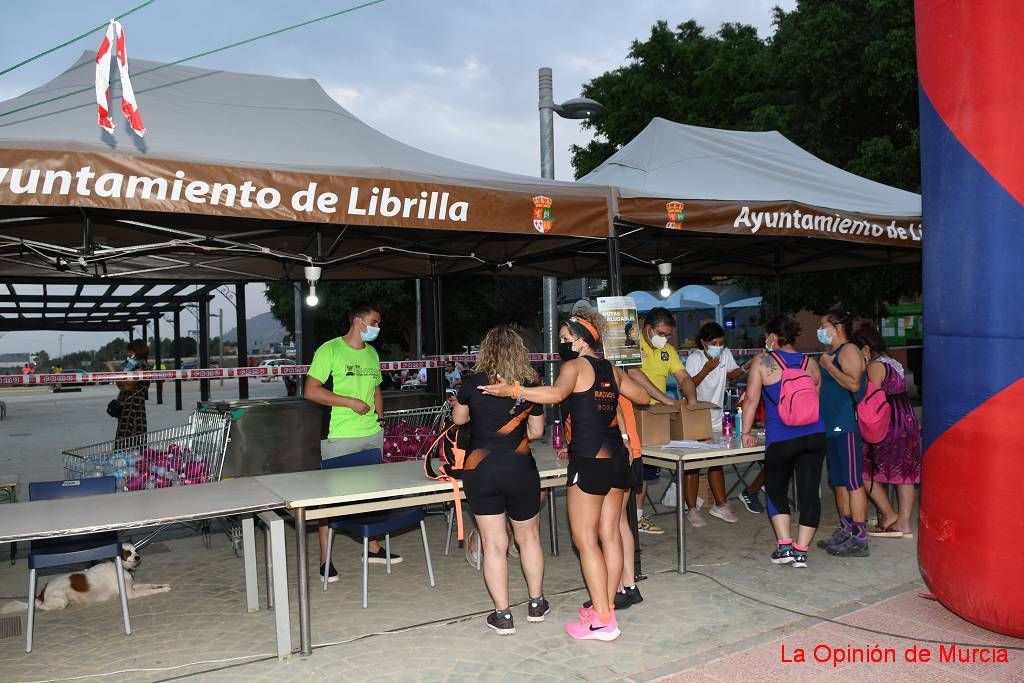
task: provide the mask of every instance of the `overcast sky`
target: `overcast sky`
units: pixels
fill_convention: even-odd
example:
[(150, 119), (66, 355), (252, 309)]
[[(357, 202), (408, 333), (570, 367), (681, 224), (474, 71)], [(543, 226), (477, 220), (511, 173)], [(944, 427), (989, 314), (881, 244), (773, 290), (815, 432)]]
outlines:
[[(539, 175), (537, 95), (537, 68), (553, 67), (556, 102), (576, 96), (583, 83), (624, 63), (631, 40), (647, 38), (652, 23), (662, 18), (674, 26), (692, 17), (713, 33), (723, 21), (754, 24), (762, 37), (770, 34), (771, 7), (793, 8), (793, 0), (447, 0), (386, 0), (382, 4), (190, 62), (194, 66), (317, 80), (342, 105), (379, 130), (406, 143), (459, 160), (522, 174)], [(324, 0), (285, 3), (278, 0), (159, 0), (123, 20), (129, 59), (171, 61), (357, 4)], [(37, 0), (5, 4), (0, 30), (0, 70), (54, 46), (139, 4), (141, 0)], [(0, 102), (48, 80), (71, 65), (83, 50), (99, 47), (100, 32), (0, 77)], [(577, 123), (555, 118), (556, 178), (572, 179), (568, 150), (572, 144), (585, 144), (590, 138)], [(45, 350), (54, 355), (58, 350), (57, 332), (18, 333), (0, 338), (0, 352)], [(64, 351), (95, 348), (109, 340), (109, 334), (67, 333), (63, 342)], [(247, 295), (250, 316), (269, 310), (259, 288), (250, 285)], [(213, 309), (232, 306), (215, 300)], [(143, 117), (147, 103), (139, 98)]]

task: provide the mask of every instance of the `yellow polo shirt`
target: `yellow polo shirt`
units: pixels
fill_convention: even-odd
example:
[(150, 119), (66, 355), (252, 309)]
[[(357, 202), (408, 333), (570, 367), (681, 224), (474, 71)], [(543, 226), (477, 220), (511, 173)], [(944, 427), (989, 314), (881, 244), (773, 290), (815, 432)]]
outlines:
[[(641, 370), (651, 383), (663, 393), (667, 391), (667, 377), (672, 374), (684, 369), (683, 365), (675, 348), (668, 344), (660, 350), (652, 348), (645, 337), (641, 332), (640, 337), (640, 346), (642, 357)], [(653, 398), (650, 403), (658, 403)]]

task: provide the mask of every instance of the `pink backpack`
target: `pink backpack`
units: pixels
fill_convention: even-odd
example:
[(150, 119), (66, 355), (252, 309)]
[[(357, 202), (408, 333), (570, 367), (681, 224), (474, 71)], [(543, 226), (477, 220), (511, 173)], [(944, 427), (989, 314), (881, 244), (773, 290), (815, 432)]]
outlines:
[(773, 351), (771, 354), (781, 366), (782, 370), (778, 407), (779, 416), (783, 424), (790, 426), (803, 426), (813, 424), (819, 420), (819, 399), (817, 389), (813, 379), (806, 370), (809, 360), (805, 355), (799, 367), (790, 367), (779, 354)]
[(856, 414), (860, 432), (863, 441), (870, 444), (876, 444), (882, 442), (888, 434), (892, 415), (892, 409), (886, 394), (878, 385), (866, 380), (866, 389), (863, 398), (856, 405)]

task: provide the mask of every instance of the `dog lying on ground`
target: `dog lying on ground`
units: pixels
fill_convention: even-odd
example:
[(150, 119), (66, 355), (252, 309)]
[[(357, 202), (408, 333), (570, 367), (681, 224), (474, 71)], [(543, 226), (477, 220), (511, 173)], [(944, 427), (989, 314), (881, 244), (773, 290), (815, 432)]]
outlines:
[[(35, 608), (48, 611), (64, 609), (72, 604), (85, 605), (104, 602), (118, 596), (117, 575), (115, 561), (105, 561), (80, 572), (53, 576), (43, 587), (35, 599)], [(141, 564), (141, 557), (133, 544), (122, 543), (122, 560), (125, 571), (125, 584), (127, 599), (133, 599), (170, 591), (172, 587), (168, 584), (151, 584), (135, 583), (133, 573)], [(27, 610), (27, 602), (14, 601), (7, 604), (0, 612), (7, 613)]]

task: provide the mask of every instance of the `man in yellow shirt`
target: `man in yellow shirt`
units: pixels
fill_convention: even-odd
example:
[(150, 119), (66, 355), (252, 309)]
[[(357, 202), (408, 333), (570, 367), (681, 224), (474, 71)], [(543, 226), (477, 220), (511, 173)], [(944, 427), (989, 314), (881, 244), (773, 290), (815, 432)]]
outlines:
[[(643, 363), (640, 368), (630, 368), (629, 373), (630, 377), (640, 383), (652, 398), (652, 403), (675, 405), (677, 401), (666, 394), (668, 375), (674, 376), (682, 394), (690, 404), (696, 403), (696, 386), (681, 361), (675, 348), (668, 341), (674, 332), (676, 325), (673, 313), (662, 307), (655, 307), (646, 314), (639, 340)], [(637, 496), (638, 529), (641, 533), (662, 534), (663, 530), (655, 525), (649, 515), (644, 514), (643, 509), (649, 481), (658, 479), (658, 469), (645, 466), (643, 481)]]
[[(367, 343), (376, 339), (380, 331), (381, 313), (377, 305), (365, 304), (354, 307), (350, 313), (350, 329), (344, 336), (333, 339), (320, 346), (315, 353), (305, 381), (304, 396), (315, 403), (332, 408), (327, 440), (321, 441), (321, 458), (328, 459), (375, 448), (383, 452), (383, 400), (380, 386), (382, 381), (379, 357), (374, 347)], [(338, 581), (338, 574), (326, 553), (328, 529), (325, 520), (321, 520), (319, 535), (321, 551), (321, 577), (327, 574), (329, 583)], [(368, 561), (372, 563), (386, 563), (385, 553), (377, 540), (370, 540)], [(391, 564), (403, 561), (400, 555), (391, 552)], [(329, 377), (333, 381), (331, 390), (324, 386)]]

